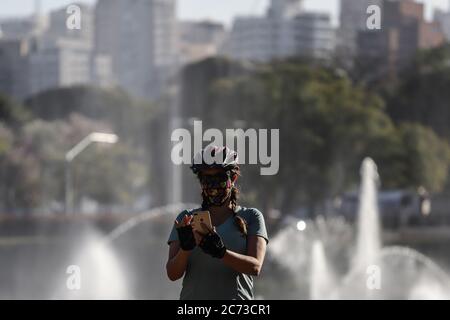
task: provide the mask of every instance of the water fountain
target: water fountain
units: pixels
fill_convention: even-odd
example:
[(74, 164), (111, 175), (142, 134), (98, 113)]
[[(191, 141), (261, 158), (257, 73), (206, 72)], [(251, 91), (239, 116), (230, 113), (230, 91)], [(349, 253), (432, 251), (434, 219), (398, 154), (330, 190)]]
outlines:
[[(372, 159), (368, 158), (363, 161), (361, 169), (361, 177), (360, 200), (358, 214), (356, 251), (349, 272), (343, 279), (341, 286), (338, 290), (341, 298), (370, 299), (413, 299), (418, 298), (425, 299), (430, 298), (435, 299), (440, 298), (444, 299), (449, 297), (450, 279), (443, 270), (438, 267), (433, 261), (415, 250), (404, 247), (386, 247), (382, 248), (381, 239), (380, 221), (377, 200), (377, 187), (379, 183), (379, 178), (376, 166)], [(379, 276), (379, 286), (375, 288), (369, 286), (368, 281), (371, 276)], [(379, 274), (372, 274), (373, 270), (378, 270)]]
[[(132, 277), (129, 270), (120, 262), (125, 258), (118, 255), (114, 247), (114, 243), (134, 228), (141, 225), (145, 222), (154, 220), (170, 214), (171, 220), (177, 212), (178, 213), (187, 208), (193, 208), (199, 206), (194, 204), (173, 204), (156, 208), (136, 216), (126, 221), (118, 226), (106, 236), (101, 236), (96, 230), (90, 230), (84, 238), (84, 241), (75, 253), (70, 261), (73, 265), (79, 266), (81, 273), (81, 286), (80, 290), (68, 290), (65, 285), (68, 275), (64, 275), (57, 283), (59, 284), (52, 298), (57, 299), (131, 299), (138, 298), (131, 291), (129, 287), (129, 283)], [(165, 244), (164, 239), (161, 243), (162, 248)], [(162, 279), (164, 272), (159, 272)]]
[(377, 264), (377, 258), (379, 254), (381, 246), (381, 239), (378, 214), (377, 191), (377, 185), (379, 182), (379, 178), (376, 165), (372, 159), (366, 158), (363, 162), (361, 168), (361, 183), (360, 190), (357, 227), (357, 242), (356, 251), (352, 265), (352, 269), (362, 270), (366, 270), (370, 265)]
[[(276, 236), (269, 246), (269, 256), (279, 261), (289, 272), (286, 277), (294, 277), (287, 281), (293, 286), (310, 289), (306, 295), (302, 288), (294, 292), (292, 298), (319, 299), (445, 299), (450, 297), (450, 278), (436, 263), (413, 249), (398, 246), (394, 247), (381, 247), (381, 231), (377, 205), (377, 188), (379, 180), (376, 164), (370, 159), (364, 159), (361, 168), (361, 183), (357, 224), (355, 228), (345, 223), (340, 219), (327, 219), (319, 218), (315, 221), (303, 221), (300, 226), (297, 221)], [(155, 209), (135, 217), (121, 224), (99, 242), (97, 243), (110, 248), (117, 240), (145, 222), (164, 216), (168, 213), (175, 213), (190, 207), (196, 207), (196, 204), (174, 204)], [(370, 266), (377, 266), (381, 272), (381, 288), (369, 288), (367, 284), (369, 275), (367, 271)], [(119, 297), (131, 298), (126, 288), (118, 288)], [(162, 242), (158, 250), (164, 251), (166, 245)], [(356, 244), (352, 246), (351, 239), (356, 239)], [(348, 268), (342, 273), (343, 264)], [(357, 234), (351, 236), (354, 228)], [(158, 270), (159, 273), (163, 274), (164, 270)], [(342, 253), (346, 250), (348, 255)], [(346, 264), (341, 260), (347, 260)]]
[[(292, 221), (289, 226), (272, 239), (268, 248), (268, 260), (275, 259), (283, 268), (278, 278), (271, 284), (266, 284), (266, 288), (272, 288), (275, 293), (263, 292), (264, 298), (301, 299), (450, 299), (450, 279), (446, 272), (433, 261), (424, 255), (412, 249), (398, 246), (392, 247), (381, 247), (381, 231), (377, 206), (377, 187), (379, 179), (375, 163), (370, 159), (365, 159), (361, 168), (360, 200), (357, 223), (355, 227), (338, 218), (321, 218), (314, 221)], [(89, 236), (68, 262), (80, 265), (83, 279), (82, 284), (83, 290), (76, 292), (68, 292), (65, 286), (67, 274), (57, 281), (59, 287), (53, 298), (78, 299), (126, 299), (141, 298), (160, 299), (175, 298), (180, 284), (171, 284), (165, 277), (164, 265), (167, 253), (165, 239), (174, 215), (184, 209), (197, 206), (193, 204), (174, 204), (154, 209), (132, 218), (121, 224), (106, 236), (101, 237), (96, 231), (88, 232)], [(370, 266), (379, 267), (381, 279), (380, 288), (369, 288), (367, 271)], [(129, 261), (145, 255), (145, 259), (134, 262)], [(123, 248), (123, 243), (131, 240), (131, 245)]]
[[(358, 216), (356, 228), (350, 225), (341, 225), (336, 231), (336, 220), (329, 220), (325, 222), (308, 221), (307, 225), (323, 225), (303, 232), (295, 231), (295, 224), (287, 227), (276, 236), (269, 247), (269, 256), (282, 266), (291, 271), (294, 282), (300, 285), (308, 285), (310, 294), (296, 297), (300, 299), (450, 299), (450, 278), (445, 271), (429, 258), (413, 249), (399, 246), (383, 247), (381, 241), (381, 232), (377, 201), (377, 188), (379, 184), (379, 178), (376, 165), (372, 159), (367, 158), (363, 162), (361, 168), (361, 182), (359, 200)], [(370, 277), (379, 277), (379, 286), (371, 287), (369, 283)], [(356, 244), (352, 244), (348, 237), (353, 231), (357, 234), (351, 238), (356, 239)], [(334, 250), (340, 253), (331, 255), (335, 259), (330, 259), (327, 253)], [(337, 266), (347, 265), (346, 271), (338, 270)], [(342, 254), (342, 249), (346, 249), (347, 255)], [(326, 229), (323, 224), (327, 225)]]
[(313, 300), (324, 300), (333, 298), (330, 294), (335, 287), (334, 279), (329, 266), (322, 241), (318, 240), (315, 240), (312, 247), (311, 269), (310, 290), (310, 298)]
[(111, 242), (118, 238), (125, 233), (129, 231), (133, 228), (142, 223), (149, 220), (154, 219), (164, 214), (171, 213), (179, 213), (188, 208), (195, 208), (200, 206), (197, 204), (190, 204), (176, 203), (156, 208), (132, 218), (123, 223), (117, 227), (104, 238), (105, 243)]
[(72, 262), (79, 270), (79, 275), (80, 286), (75, 290), (71, 290), (67, 287), (68, 275), (66, 281), (61, 280), (60, 284), (66, 284), (66, 288), (59, 288), (59, 293), (53, 298), (60, 299), (91, 299), (95, 300), (106, 299), (111, 299), (115, 300), (122, 299), (129, 299), (133, 298), (127, 287), (127, 276), (125, 271), (122, 267), (119, 259), (115, 253), (113, 247), (102, 241), (101, 235), (97, 231), (92, 231), (86, 239), (80, 250), (74, 255)]

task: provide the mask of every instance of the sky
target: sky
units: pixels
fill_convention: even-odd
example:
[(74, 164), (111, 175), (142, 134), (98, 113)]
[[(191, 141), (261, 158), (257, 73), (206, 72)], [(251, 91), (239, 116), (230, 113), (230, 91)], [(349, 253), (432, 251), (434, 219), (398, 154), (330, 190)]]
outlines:
[[(199, 20), (206, 19), (220, 21), (230, 26), (235, 15), (260, 15), (264, 13), (268, 5), (270, 0), (178, 0), (177, 12), (179, 19)], [(34, 9), (34, 4), (35, 0), (0, 0), (0, 17), (22, 16), (31, 14)], [(329, 12), (332, 16), (333, 23), (336, 25), (338, 21), (339, 7), (339, 0), (304, 0), (304, 7), (308, 10)], [(63, 7), (75, 2), (81, 2), (93, 4), (96, 0), (40, 0), (42, 4), (42, 10), (46, 12), (53, 9)], [(417, 0), (426, 4), (427, 14), (427, 18), (431, 18), (435, 8), (439, 8), (447, 10), (449, 7), (449, 0)]]

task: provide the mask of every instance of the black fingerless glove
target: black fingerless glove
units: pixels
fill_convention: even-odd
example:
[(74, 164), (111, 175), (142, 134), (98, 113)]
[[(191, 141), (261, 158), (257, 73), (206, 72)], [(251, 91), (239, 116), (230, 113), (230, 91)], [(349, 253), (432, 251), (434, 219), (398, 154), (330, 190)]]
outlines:
[(215, 232), (205, 235), (199, 245), (200, 248), (207, 254), (215, 258), (221, 259), (225, 256), (226, 248), (220, 236), (220, 235)]
[(181, 227), (175, 229), (177, 230), (181, 249), (185, 251), (189, 251), (193, 250), (196, 245), (195, 240), (193, 233), (192, 227), (190, 225)]

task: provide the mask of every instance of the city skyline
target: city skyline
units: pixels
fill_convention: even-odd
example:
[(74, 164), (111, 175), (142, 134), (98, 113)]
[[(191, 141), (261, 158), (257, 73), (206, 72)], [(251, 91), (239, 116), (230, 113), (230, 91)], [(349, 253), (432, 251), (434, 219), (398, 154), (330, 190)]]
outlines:
[[(212, 3), (210, 0), (178, 0), (177, 11), (177, 17), (183, 20), (204, 20), (206, 19), (221, 22), (229, 27), (234, 17), (240, 15), (263, 15), (271, 0), (249, 0), (245, 1), (239, 0), (230, 0)], [(34, 0), (21, 0), (20, 3), (15, 0), (2, 0), (0, 18), (17, 17), (29, 15), (34, 11)], [(339, 17), (339, 0), (304, 0), (304, 9), (330, 13), (332, 18), (332, 24), (337, 26)], [(47, 12), (75, 2), (93, 4), (97, 0), (80, 0), (76, 1), (66, 0), (41, 0), (42, 11)], [(426, 4), (426, 18), (430, 19), (435, 9), (449, 10), (449, 0), (415, 0)]]

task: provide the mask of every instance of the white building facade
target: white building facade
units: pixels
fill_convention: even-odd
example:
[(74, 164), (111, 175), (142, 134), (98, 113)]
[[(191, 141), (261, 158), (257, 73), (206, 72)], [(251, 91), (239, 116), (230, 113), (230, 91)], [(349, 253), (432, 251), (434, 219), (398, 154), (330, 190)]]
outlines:
[(265, 62), (276, 59), (298, 56), (326, 59), (330, 58), (333, 53), (335, 45), (335, 31), (331, 24), (331, 17), (327, 14), (302, 11), (301, 1), (287, 0), (273, 0), (266, 17), (239, 17), (235, 19), (232, 30), (223, 50), (224, 54), (238, 60), (249, 60)]
[(90, 62), (92, 49), (90, 45), (84, 42), (64, 39), (60, 39), (55, 41), (40, 41), (36, 50), (29, 53), (29, 59), (30, 95), (53, 88), (66, 87), (91, 83), (91, 79)]
[(95, 53), (110, 56), (114, 75), (119, 85), (133, 95), (142, 98), (156, 98), (164, 89), (164, 85), (177, 67), (176, 47), (177, 41), (175, 8), (176, 0), (136, 0), (132, 1), (112, 0), (98, 0), (95, 15)]
[(69, 15), (65, 7), (50, 13), (48, 17), (35, 16), (30, 18), (2, 21), (1, 26), (4, 31), (0, 43), (0, 92), (20, 100), (45, 90), (76, 85), (91, 85), (103, 87), (111, 87), (115, 85), (110, 57), (95, 53), (93, 49), (93, 9), (85, 5), (79, 5), (81, 9), (82, 19), (81, 29), (69, 30), (66, 25), (66, 21)]

